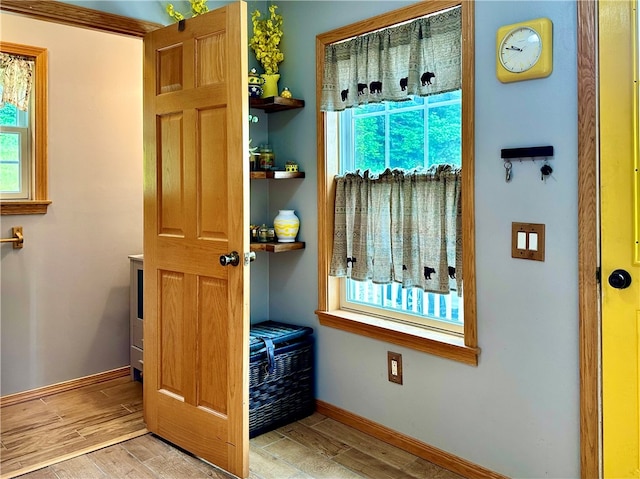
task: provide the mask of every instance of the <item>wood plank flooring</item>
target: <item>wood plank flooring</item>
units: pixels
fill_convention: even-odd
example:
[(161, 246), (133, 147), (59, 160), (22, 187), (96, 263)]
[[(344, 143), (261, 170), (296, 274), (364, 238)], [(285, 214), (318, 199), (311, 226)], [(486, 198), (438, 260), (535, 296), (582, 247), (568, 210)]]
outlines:
[(0, 472), (3, 479), (49, 463), (52, 459), (72, 456), (130, 438), (147, 432), (142, 415), (142, 385), (138, 382), (132, 382), (129, 377), (125, 377), (4, 407), (0, 411)]
[[(254, 438), (250, 442), (250, 479), (348, 479), (352, 478), (389, 479), (462, 479), (455, 474), (322, 415), (317, 413), (304, 419)], [(53, 479), (132, 478), (192, 479), (201, 478), (230, 479), (232, 476), (174, 447), (152, 434), (147, 434), (77, 456), (24, 475), (20, 479)], [(63, 449), (65, 443), (76, 444), (77, 438), (71, 433), (58, 434), (61, 430), (50, 425), (57, 421), (37, 401), (29, 406), (10, 411), (2, 410), (2, 474), (5, 475), (5, 455), (12, 451), (4, 446), (6, 423), (13, 435), (7, 435), (7, 442), (16, 449), (18, 443), (27, 456), (47, 444), (56, 444)], [(67, 392), (66, 402), (63, 398), (49, 399), (49, 404), (55, 404), (60, 416), (76, 414), (84, 407), (83, 402)], [(88, 436), (100, 436), (101, 424), (109, 424), (112, 412), (105, 412), (94, 425), (89, 419), (78, 420), (79, 430)], [(86, 399), (95, 397), (101, 390), (96, 384), (80, 396)], [(22, 436), (31, 426), (43, 429), (32, 437)], [(12, 453), (9, 465), (20, 461), (20, 456)], [(101, 394), (113, 397), (114, 389), (108, 388)], [(138, 403), (131, 397), (131, 409)], [(126, 382), (113, 386), (123, 389)], [(137, 393), (141, 401), (141, 387)]]

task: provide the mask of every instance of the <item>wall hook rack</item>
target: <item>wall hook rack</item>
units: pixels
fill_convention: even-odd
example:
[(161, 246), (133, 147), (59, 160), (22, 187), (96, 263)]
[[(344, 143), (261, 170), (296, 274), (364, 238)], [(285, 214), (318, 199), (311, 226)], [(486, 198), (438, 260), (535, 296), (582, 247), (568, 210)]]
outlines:
[(505, 182), (510, 182), (512, 178), (512, 160), (527, 161), (537, 161), (535, 160), (543, 157), (545, 162), (540, 169), (541, 173), (541, 179), (544, 181), (553, 171), (550, 165), (547, 164), (547, 160), (552, 159), (554, 152), (553, 146), (540, 146), (536, 147), (531, 147), (513, 148), (501, 149), (501, 157), (504, 161), (505, 174)]
[(554, 146), (539, 146), (537, 147), (507, 148), (501, 150), (501, 158), (506, 161), (507, 160), (517, 159), (521, 160), (531, 160), (535, 161), (537, 158), (544, 157), (548, 159), (554, 155)]

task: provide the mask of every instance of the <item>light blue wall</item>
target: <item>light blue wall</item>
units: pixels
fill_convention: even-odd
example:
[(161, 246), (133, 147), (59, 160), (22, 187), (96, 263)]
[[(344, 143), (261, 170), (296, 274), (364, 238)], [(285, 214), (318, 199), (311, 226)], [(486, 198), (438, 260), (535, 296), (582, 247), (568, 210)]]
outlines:
[[(317, 259), (315, 79), (315, 35), (402, 6), (404, 2), (334, 2), (294, 1), (280, 3), (285, 31), (281, 86), (289, 86), (295, 96), (306, 100), (306, 108), (270, 116), (269, 137), (279, 155), (298, 161), (307, 175), (304, 181), (271, 186), (269, 201), (274, 216), (278, 207), (295, 208), (301, 219), (300, 239), (307, 242), (306, 250), (270, 258), (270, 317), (314, 326), (317, 336), (318, 398), (510, 477), (579, 477), (579, 401), (577, 245), (577, 140), (576, 5), (567, 1), (481, 1), (476, 4), (476, 115), (475, 119), (477, 292), (479, 346), (483, 349), (478, 367), (470, 367), (456, 362), (320, 326), (313, 311), (317, 306)], [(549, 78), (513, 84), (501, 84), (495, 77), (495, 32), (500, 25), (546, 16), (554, 23), (554, 71)], [(510, 255), (510, 230), (512, 221), (546, 223), (546, 262), (514, 260)], [(537, 145), (554, 145), (553, 176), (544, 183), (540, 178), (540, 163), (515, 163), (512, 183), (505, 183), (500, 148)], [(399, 386), (386, 381), (386, 351), (403, 353), (404, 385)]]

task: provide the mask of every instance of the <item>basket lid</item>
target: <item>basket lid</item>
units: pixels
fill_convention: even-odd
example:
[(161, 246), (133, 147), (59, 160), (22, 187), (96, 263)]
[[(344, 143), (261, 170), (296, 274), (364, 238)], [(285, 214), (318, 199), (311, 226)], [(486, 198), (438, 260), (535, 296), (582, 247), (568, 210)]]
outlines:
[(270, 339), (276, 346), (281, 343), (293, 340), (313, 333), (313, 329), (309, 327), (289, 324), (272, 321), (267, 321), (251, 325), (250, 332), (250, 352), (257, 351), (265, 347), (265, 343), (262, 338)]

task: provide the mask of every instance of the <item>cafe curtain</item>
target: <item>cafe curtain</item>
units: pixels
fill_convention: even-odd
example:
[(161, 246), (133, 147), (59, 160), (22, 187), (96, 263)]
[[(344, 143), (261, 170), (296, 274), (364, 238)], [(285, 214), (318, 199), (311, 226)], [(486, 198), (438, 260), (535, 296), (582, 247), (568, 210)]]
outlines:
[(418, 287), (428, 292), (447, 294), (453, 289), (462, 290), (462, 226), (461, 203), (461, 170), (447, 165), (441, 165), (425, 171), (404, 172), (399, 170), (387, 170), (379, 175), (372, 175), (368, 171), (344, 174), (335, 178), (336, 187), (333, 248), (330, 275), (383, 284), (398, 282), (407, 288)]
[(460, 89), (462, 81), (461, 48), (462, 41), (461, 28), (461, 6), (449, 10), (392, 27), (380, 30), (326, 46), (320, 109), (324, 111), (339, 111), (358, 105), (386, 100), (399, 101), (408, 99), (410, 95), (426, 96)]
[(0, 99), (1, 104), (8, 103), (14, 105), (19, 109), (23, 111), (27, 110), (29, 106), (29, 98), (32, 91), (34, 67), (35, 62), (29, 58), (5, 53), (0, 53), (0, 88), (2, 92)]

